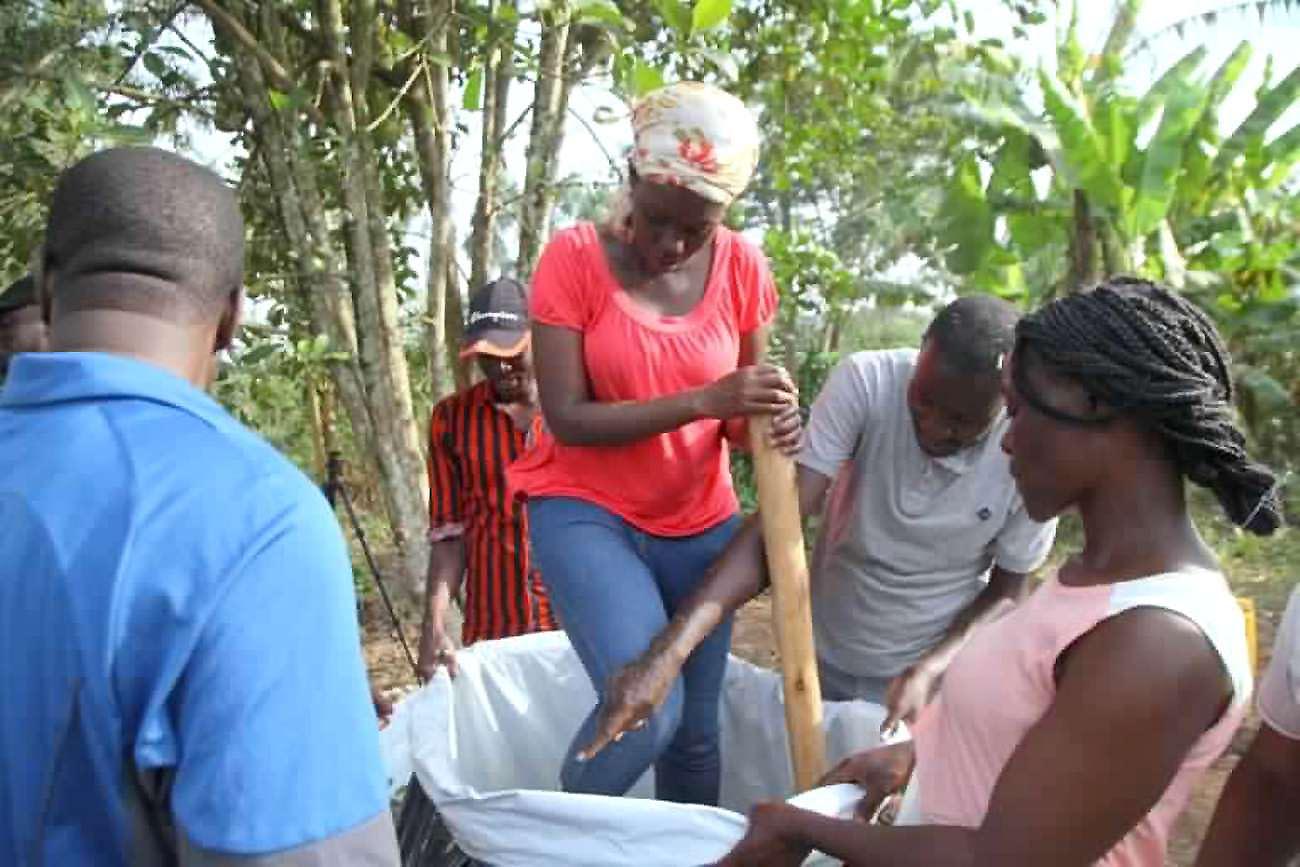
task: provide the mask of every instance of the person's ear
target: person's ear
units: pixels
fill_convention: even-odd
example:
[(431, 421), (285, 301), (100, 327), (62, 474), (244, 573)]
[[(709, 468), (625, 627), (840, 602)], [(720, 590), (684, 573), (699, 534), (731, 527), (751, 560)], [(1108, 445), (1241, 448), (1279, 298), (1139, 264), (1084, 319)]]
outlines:
[(243, 316), (244, 290), (241, 285), (230, 292), (220, 318), (218, 325), (213, 349), (214, 353), (228, 349), (231, 345), (242, 324)]

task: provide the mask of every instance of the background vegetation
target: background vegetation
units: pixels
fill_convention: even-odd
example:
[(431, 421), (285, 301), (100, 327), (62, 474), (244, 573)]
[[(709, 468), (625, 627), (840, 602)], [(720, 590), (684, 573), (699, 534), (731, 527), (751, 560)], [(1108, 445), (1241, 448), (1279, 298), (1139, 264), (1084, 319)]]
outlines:
[[(44, 204), (59, 170), (108, 143), (157, 142), (198, 155), (237, 184), (249, 220), (251, 324), (226, 363), (217, 394), (231, 409), (318, 477), (333, 449), (346, 455), (350, 488), (392, 571), (409, 590), (419, 586), (425, 563), (424, 423), (432, 403), (473, 376), (455, 357), (466, 288), (503, 272), (526, 277), (553, 225), (600, 215), (622, 172), (626, 100), (667, 81), (690, 77), (718, 81), (760, 111), (765, 138), (761, 173), (731, 220), (764, 244), (784, 295), (774, 348), (811, 397), (840, 353), (914, 342), (934, 306), (958, 293), (991, 292), (1028, 307), (1117, 271), (1146, 273), (1194, 297), (1215, 315), (1234, 350), (1242, 418), (1262, 456), (1286, 474), (1300, 455), (1300, 297), (1297, 293), (1300, 69), (1277, 57), (1252, 79), (1252, 39), (1218, 52), (1224, 21), (1294, 27), (1300, 3), (1234, 3), (1145, 33), (1140, 0), (1113, 2), (1103, 38), (1089, 45), (1073, 3), (1039, 0), (233, 0), (10, 0), (0, 13), (0, 280), (26, 272), (39, 240)], [(1300, 574), (1290, 535), (1258, 543), (1215, 529), (1212, 534), (1230, 565), (1248, 560), (1283, 588)], [(1292, 520), (1300, 504), (1294, 483), (1285, 492)], [(1008, 25), (993, 37), (981, 22), (994, 16)], [(747, 469), (739, 465), (741, 495), (751, 502)], [(1260, 589), (1273, 607), (1282, 591)]]

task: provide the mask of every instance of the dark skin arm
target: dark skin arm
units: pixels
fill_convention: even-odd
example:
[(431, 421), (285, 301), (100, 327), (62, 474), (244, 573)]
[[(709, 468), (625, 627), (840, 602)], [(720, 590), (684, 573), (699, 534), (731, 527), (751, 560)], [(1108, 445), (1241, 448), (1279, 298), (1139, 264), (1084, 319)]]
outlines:
[(1248, 751), (1234, 769), (1225, 787), (1196, 863), (1197, 867), (1285, 867), (1295, 855), (1300, 854), (1300, 748), (1300, 740), (1289, 738), (1273, 729), (1265, 722), (1261, 726)]
[(424, 618), (422, 625), (417, 667), (421, 681), (430, 681), (439, 665), (446, 665), (451, 676), (455, 677), (457, 670), (454, 654), (455, 644), (445, 631), (446, 615), (461, 586), (466, 566), (464, 542), (462, 536), (431, 543), (427, 576)]
[(559, 442), (569, 445), (593, 446), (625, 444), (673, 430), (700, 419), (726, 419), (755, 414), (773, 414), (773, 444), (790, 454), (797, 450), (801, 433), (797, 392), (788, 374), (776, 366), (754, 363), (762, 354), (764, 334), (761, 330), (742, 335), (738, 369), (709, 385), (646, 401), (604, 402), (593, 399), (583, 359), (583, 334), (572, 329), (535, 323), (532, 327), (535, 366), (541, 405), (548, 427)]
[(1027, 588), (1027, 574), (1013, 572), (994, 566), (986, 586), (956, 617), (941, 641), (914, 664), (902, 672), (890, 685), (886, 698), (888, 713), (881, 729), (885, 731), (892, 730), (900, 720), (911, 724), (933, 696), (945, 672), (974, 629), (994, 618), (1023, 599)]
[(793, 865), (816, 848), (857, 867), (1086, 867), (1100, 858), (1143, 818), (1167, 787), (1193, 744), (1225, 712), (1230, 688), (1218, 657), (1196, 627), (1174, 614), (1158, 609), (1137, 609), (1107, 620), (1075, 643), (1061, 669), (1056, 697), (1043, 718), (1027, 732), (998, 778), (983, 825), (973, 829), (940, 826), (876, 827), (853, 821), (830, 819), (779, 803), (755, 810), (750, 831), (719, 867)]
[[(626, 732), (640, 727), (663, 701), (688, 657), (722, 620), (760, 592), (768, 581), (760, 518), (758, 514), (749, 516), (691, 595), (679, 608), (675, 616), (641, 657), (615, 674), (606, 693), (594, 739), (579, 755), (588, 759)], [(819, 515), (832, 479), (801, 465), (796, 474), (801, 515)]]
[[(768, 581), (759, 515), (750, 516), (696, 590), (643, 656), (615, 675), (602, 708), (595, 739), (581, 754), (589, 758), (627, 731), (640, 727), (662, 702), (686, 659), (723, 619), (759, 593)], [(941, 642), (891, 684), (887, 699), (888, 713), (882, 729), (892, 729), (900, 718), (910, 723), (930, 699), (943, 675), (972, 630), (1021, 600), (1027, 587), (1027, 575), (993, 567), (988, 584), (957, 617)], [(797, 476), (801, 516), (816, 516), (821, 513), (832, 479), (800, 465)]]

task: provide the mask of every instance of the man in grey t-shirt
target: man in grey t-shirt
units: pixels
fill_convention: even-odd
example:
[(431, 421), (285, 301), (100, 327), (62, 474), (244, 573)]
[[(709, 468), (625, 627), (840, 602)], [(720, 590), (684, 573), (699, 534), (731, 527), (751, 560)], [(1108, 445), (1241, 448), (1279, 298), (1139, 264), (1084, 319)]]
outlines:
[[(916, 717), (971, 629), (1022, 597), (1027, 575), (1045, 560), (1054, 538), (1055, 523), (1037, 524), (1026, 517), (1000, 443), (1006, 425), (1001, 396), (1001, 361), (1011, 352), (1018, 313), (1012, 305), (984, 295), (962, 298), (945, 307), (928, 327), (921, 349), (858, 353), (844, 360), (832, 373), (814, 407), (798, 469), (799, 506), (804, 516), (827, 513), (813, 561), (814, 622), (824, 698), (864, 698), (889, 705), (887, 724)], [(618, 673), (610, 687), (589, 756), (624, 731), (638, 726), (660, 704), (689, 653), (721, 620), (762, 589), (765, 573), (760, 523), (752, 516), (692, 595), (642, 657)]]
[(998, 392), (998, 358), (1009, 349), (1015, 311), (990, 298), (970, 298), (951, 305), (931, 324), (922, 352), (906, 349), (856, 353), (839, 363), (815, 403), (799, 463), (807, 485), (822, 488), (834, 480), (814, 561), (813, 615), (823, 694), (832, 701), (859, 698), (885, 703), (889, 686), (900, 676), (894, 690), (918, 692), (889, 703), (910, 717), (974, 624), (1023, 593), (1026, 574), (1040, 566), (1053, 542), (1054, 524), (1035, 523), (1025, 513), (1000, 444), (1007, 424)]

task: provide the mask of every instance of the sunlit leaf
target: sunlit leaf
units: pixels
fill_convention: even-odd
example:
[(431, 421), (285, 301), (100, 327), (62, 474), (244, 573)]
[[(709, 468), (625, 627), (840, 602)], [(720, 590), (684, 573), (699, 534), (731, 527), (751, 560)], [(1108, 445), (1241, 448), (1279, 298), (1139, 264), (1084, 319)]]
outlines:
[(70, 74), (63, 79), (65, 99), (70, 109), (84, 115), (93, 115), (96, 110), (96, 100), (92, 92), (82, 80), (76, 74)]
[(640, 96), (664, 86), (664, 78), (661, 70), (638, 59), (633, 64), (631, 77), (634, 95)]
[(1158, 227), (1166, 215), (1176, 190), (1178, 173), (1182, 163), (1185, 141), (1195, 128), (1200, 118), (1206, 95), (1202, 88), (1189, 82), (1183, 82), (1172, 89), (1164, 107), (1159, 126), (1145, 153), (1143, 169), (1133, 206), (1132, 231), (1133, 236), (1145, 236)]
[(1086, 109), (1055, 75), (1040, 69), (1039, 80), (1044, 94), (1044, 104), (1060, 139), (1063, 159), (1072, 177), (1072, 182), (1100, 204), (1117, 208), (1123, 199), (1124, 187), (1118, 168), (1107, 160), (1102, 141), (1091, 121)]
[(483, 81), (483, 71), (481, 67), (476, 67), (470, 75), (465, 85), (462, 102), (462, 106), (465, 110), (473, 112), (481, 109)]
[(616, 5), (608, 0), (587, 0), (576, 7), (576, 20), (584, 22), (602, 24), (618, 30), (626, 29), (631, 26)]
[(1215, 173), (1222, 173), (1239, 157), (1245, 152), (1252, 142), (1261, 141), (1269, 129), (1283, 114), (1300, 100), (1300, 66), (1296, 66), (1281, 82), (1266, 91), (1250, 114), (1225, 141), (1214, 162), (1213, 169)]
[(697, 0), (692, 12), (692, 32), (699, 32), (708, 30), (718, 27), (726, 21), (732, 11), (732, 0)]
[(978, 163), (974, 155), (968, 155), (959, 163), (947, 190), (940, 216), (942, 223), (939, 240), (949, 249), (946, 259), (947, 268), (958, 274), (970, 274), (979, 269), (993, 244), (994, 217), (981, 183)]

